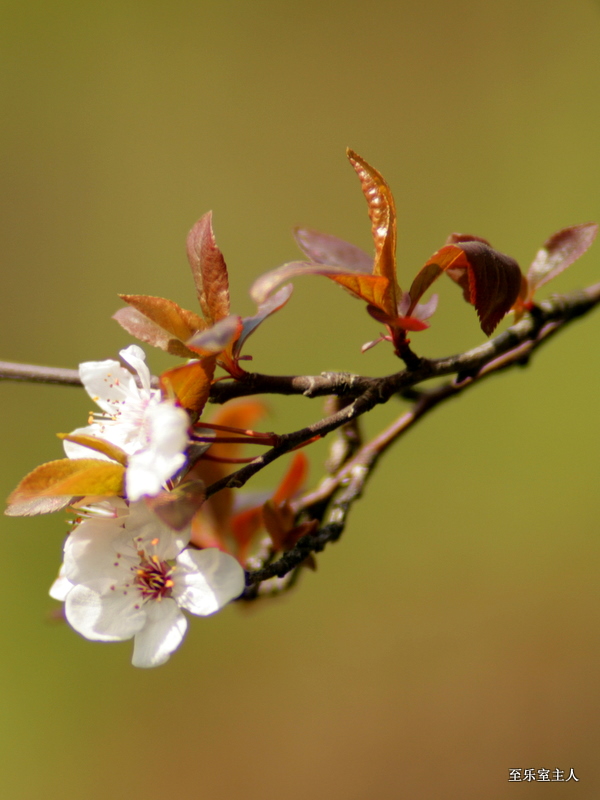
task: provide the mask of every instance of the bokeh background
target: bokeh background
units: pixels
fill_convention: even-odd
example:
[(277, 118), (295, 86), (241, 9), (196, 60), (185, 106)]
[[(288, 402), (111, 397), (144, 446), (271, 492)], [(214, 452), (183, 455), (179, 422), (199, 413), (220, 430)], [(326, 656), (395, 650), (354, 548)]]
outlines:
[[(131, 645), (90, 644), (51, 617), (57, 605), (46, 594), (59, 566), (65, 518), (1, 519), (0, 786), (10, 800), (99, 800), (135, 797), (337, 799), (563, 797), (598, 798), (600, 791), (600, 615), (598, 522), (598, 314), (573, 325), (521, 371), (499, 377), (434, 413), (385, 458), (340, 543), (328, 549), (294, 593), (246, 612), (233, 606), (210, 620), (193, 620), (184, 647), (163, 668), (144, 672), (130, 666)], [(212, 207), (217, 238), (229, 263), (234, 311), (251, 312), (247, 291), (255, 276), (297, 255), (289, 229), (302, 223), (370, 247), (366, 206), (343, 151), (349, 144), (382, 171), (395, 192), (400, 228), (400, 280), (405, 284), (452, 230), (478, 234), (526, 266), (546, 237), (566, 225), (600, 219), (600, 5), (589, 0), (378, 2), (291, 0), (102, 1), (2, 0), (0, 7), (0, 248), (2, 269), (1, 358), (73, 368), (81, 361), (111, 358), (131, 340), (109, 317), (120, 306), (116, 292), (157, 294), (194, 308), (194, 293), (184, 254), (185, 235), (195, 220)], [(385, 345), (361, 356), (359, 347), (379, 332), (360, 304), (322, 278), (299, 279), (290, 305), (261, 328), (248, 348), (259, 371), (309, 373), (333, 369), (383, 375), (399, 368)], [(0, 385), (1, 487), (5, 496), (32, 467), (62, 454), (54, 433), (82, 425), (92, 404), (78, 389), (5, 383)], [(440, 311), (414, 345), (424, 355), (445, 356), (483, 341), (475, 316), (449, 281), (439, 285)], [(319, 417), (321, 401), (273, 400), (268, 428), (287, 431)], [(579, 784), (508, 784), (509, 768), (572, 768)], [(551, 287), (568, 290), (600, 280), (599, 244)], [(373, 433), (402, 409), (400, 405), (375, 411), (366, 426)], [(155, 372), (173, 363), (155, 351), (148, 356)], [(319, 479), (321, 451), (315, 451), (311, 480)], [(256, 483), (274, 484), (275, 467)]]

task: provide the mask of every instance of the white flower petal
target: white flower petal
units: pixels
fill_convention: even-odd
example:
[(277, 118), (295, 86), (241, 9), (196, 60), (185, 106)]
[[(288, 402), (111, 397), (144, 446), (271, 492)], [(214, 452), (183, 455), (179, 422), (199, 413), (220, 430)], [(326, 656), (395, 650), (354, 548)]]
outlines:
[(116, 409), (133, 394), (139, 396), (139, 392), (133, 375), (118, 362), (113, 360), (108, 360), (99, 362), (85, 362), (79, 365), (79, 374), (85, 389), (89, 395), (104, 411), (110, 415), (114, 414)]
[[(107, 588), (115, 582), (124, 582), (129, 579), (129, 564), (118, 557), (120, 549), (125, 548), (131, 539), (130, 535), (123, 539), (123, 517), (114, 519), (90, 518), (85, 520), (74, 529), (65, 542), (64, 553), (65, 576), (74, 584), (103, 581)], [(130, 548), (134, 557), (135, 550)]]
[(146, 392), (150, 392), (151, 382), (150, 372), (145, 362), (146, 357), (144, 351), (138, 345), (132, 345), (120, 351), (121, 358), (133, 368), (137, 373), (143, 388)]
[(52, 598), (64, 602), (69, 591), (73, 588), (74, 584), (67, 579), (65, 575), (65, 568), (63, 563), (60, 569), (59, 574), (50, 589), (49, 593)]
[(87, 639), (101, 641), (123, 641), (131, 638), (142, 629), (146, 621), (145, 607), (138, 602), (139, 594), (135, 588), (130, 591), (117, 589), (113, 592), (105, 593), (101, 585), (99, 592), (89, 585), (75, 585), (66, 597), (65, 606), (66, 617), (71, 626)]
[(154, 496), (160, 492), (163, 485), (170, 478), (185, 464), (185, 451), (188, 441), (189, 418), (185, 411), (169, 402), (163, 402), (147, 409), (146, 422), (148, 426), (148, 442), (146, 448), (131, 455), (126, 474), (126, 491), (130, 500), (136, 500), (145, 495)]
[(151, 553), (157, 555), (160, 560), (167, 561), (174, 559), (189, 543), (191, 528), (176, 532), (163, 523), (146, 505), (145, 501), (138, 501), (130, 505), (130, 514), (125, 523), (125, 528), (130, 539), (142, 539), (146, 548), (151, 544)]
[(172, 599), (166, 598), (161, 601), (147, 604), (147, 624), (135, 636), (132, 662), (134, 666), (147, 668), (158, 666), (166, 662), (172, 653), (181, 644), (187, 628), (187, 620)]
[(244, 571), (235, 558), (214, 548), (208, 548), (200, 551), (189, 549), (184, 550), (176, 559), (175, 582), (172, 595), (179, 605), (194, 614), (205, 616), (215, 612), (242, 593), (245, 584)]

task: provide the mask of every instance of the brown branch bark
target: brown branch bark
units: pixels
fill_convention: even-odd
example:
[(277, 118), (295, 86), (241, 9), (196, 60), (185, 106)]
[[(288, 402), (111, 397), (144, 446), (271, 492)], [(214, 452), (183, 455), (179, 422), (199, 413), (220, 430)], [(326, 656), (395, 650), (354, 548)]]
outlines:
[[(370, 442), (349, 450), (346, 461), (315, 490), (304, 495), (293, 507), (298, 516), (318, 519), (322, 524), (319, 530), (300, 539), (295, 546), (276, 560), (246, 573), (247, 590), (242, 597), (249, 600), (256, 596), (256, 587), (266, 580), (283, 577), (297, 570), (311, 553), (319, 552), (342, 535), (350, 508), (363, 492), (381, 456), (408, 430), (427, 414), (443, 402), (457, 396), (496, 372), (525, 364), (539, 347), (575, 319), (586, 314), (600, 303), (600, 283), (581, 291), (544, 301), (517, 323), (487, 342), (464, 353), (440, 359), (421, 359), (411, 351), (410, 368), (381, 378), (326, 372), (318, 376), (275, 376), (248, 373), (240, 380), (220, 381), (212, 386), (210, 400), (214, 403), (224, 403), (233, 398), (262, 394), (303, 395), (309, 398), (334, 395), (342, 398), (335, 412), (300, 430), (278, 436), (277, 444), (258, 457), (206, 489), (207, 498), (224, 488), (239, 488), (268, 464), (298, 446), (354, 423), (364, 414), (398, 394), (413, 402), (413, 406)], [(78, 371), (0, 362), (0, 379), (81, 386)], [(431, 390), (419, 386), (431, 378), (452, 375), (453, 379)]]

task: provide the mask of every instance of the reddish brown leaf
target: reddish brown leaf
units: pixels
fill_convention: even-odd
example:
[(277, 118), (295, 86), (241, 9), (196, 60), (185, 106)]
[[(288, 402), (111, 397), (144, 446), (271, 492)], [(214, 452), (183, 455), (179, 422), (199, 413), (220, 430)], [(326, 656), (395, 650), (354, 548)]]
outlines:
[(475, 306), (482, 329), (487, 335), (491, 334), (499, 322), (512, 307), (518, 296), (522, 280), (520, 268), (513, 259), (493, 249), (483, 240), (473, 237), (453, 235), (452, 239), (460, 243), (446, 245), (432, 256), (417, 276), (410, 291), (411, 303), (416, 302), (413, 291), (417, 297), (443, 272), (462, 287), (465, 300)]
[(188, 358), (196, 355), (184, 345), (183, 340), (189, 339), (195, 331), (206, 329), (206, 322), (196, 314), (181, 308), (175, 303), (166, 299), (131, 295), (120, 295), (131, 307), (118, 310), (113, 317), (127, 332), (144, 342), (160, 348), (174, 355)]
[(272, 500), (268, 500), (262, 507), (262, 517), (264, 526), (272, 541), (274, 551), (280, 551), (286, 549), (286, 540), (289, 533), (293, 530), (294, 514), (286, 500), (276, 506)]
[[(349, 272), (347, 267), (311, 264), (307, 262), (291, 262), (262, 275), (256, 280), (250, 290), (251, 295), (258, 304), (264, 304), (275, 289), (292, 278), (301, 275), (324, 275), (339, 284), (354, 296), (374, 305), (380, 306), (388, 301), (389, 290), (389, 282), (387, 278), (358, 272)], [(397, 312), (394, 308), (394, 317)]]
[(309, 464), (308, 460), (305, 454), (301, 452), (297, 452), (294, 457), (290, 466), (272, 497), (273, 502), (277, 504), (290, 499), (301, 489), (307, 479)]
[[(479, 317), (482, 330), (489, 336), (500, 321), (512, 307), (519, 294), (521, 286), (521, 271), (516, 261), (507, 255), (503, 254), (480, 241), (464, 241), (459, 246), (465, 251), (469, 264), (468, 275), (470, 295), (470, 301), (475, 307)], [(460, 279), (456, 279), (449, 268), (448, 275), (465, 287)]]
[(397, 314), (399, 295), (396, 273), (396, 213), (392, 192), (380, 173), (352, 150), (348, 148), (347, 155), (361, 182), (362, 189), (368, 204), (373, 239), (375, 246), (375, 259), (372, 274), (387, 278), (389, 282), (382, 307), (391, 317)]
[(203, 356), (216, 355), (220, 354), (231, 344), (239, 338), (243, 327), (241, 318), (237, 316), (229, 316), (221, 320), (205, 330), (197, 334), (186, 342), (186, 345), (193, 350), (195, 354)]
[(375, 319), (393, 328), (416, 332), (424, 330), (428, 328), (429, 324), (423, 320), (412, 316), (398, 316), (394, 318), (390, 318), (376, 306), (368, 305), (367, 312)]
[(353, 272), (359, 272), (367, 274), (373, 273), (373, 258), (359, 248), (339, 238), (313, 230), (299, 227), (294, 230), (294, 235), (297, 243), (301, 250), (315, 263), (344, 267)]
[[(387, 316), (389, 301), (389, 280), (385, 277), (373, 275), (365, 275), (361, 273), (337, 275), (323, 273), (332, 280), (339, 284), (351, 294), (360, 299), (383, 310)], [(395, 308), (391, 317), (395, 316), (396, 310)]]
[(182, 407), (193, 414), (200, 415), (208, 398), (210, 388), (216, 365), (216, 356), (210, 356), (200, 360), (196, 360), (163, 372), (159, 378), (159, 382), (164, 395), (174, 397)]
[(228, 316), (230, 306), (228, 277), (226, 264), (222, 254), (216, 243), (212, 227), (212, 212), (208, 212), (192, 227), (187, 239), (187, 253), (191, 268), (201, 309), (207, 321), (213, 323)]
[(128, 307), (117, 310), (113, 317), (127, 332), (141, 341), (161, 349), (173, 355), (188, 358), (195, 358), (196, 354), (184, 345), (179, 339), (175, 338), (134, 308)]
[(588, 223), (565, 228), (552, 235), (538, 252), (528, 272), (527, 277), (529, 284), (529, 300), (533, 297), (535, 290), (554, 278), (586, 252), (593, 242), (598, 232), (598, 225), (594, 223)]
[(191, 337), (194, 333), (207, 327), (206, 322), (195, 313), (182, 308), (175, 302), (166, 298), (141, 295), (130, 295), (120, 294), (119, 297), (166, 331), (182, 341)]

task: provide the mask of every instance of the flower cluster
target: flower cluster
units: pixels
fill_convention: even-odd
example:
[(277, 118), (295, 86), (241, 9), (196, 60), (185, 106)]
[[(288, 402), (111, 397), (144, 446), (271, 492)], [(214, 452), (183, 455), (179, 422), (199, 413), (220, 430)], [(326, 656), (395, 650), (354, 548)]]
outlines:
[(88, 507), (83, 518), (67, 538), (64, 548), (64, 564), (50, 592), (55, 599), (64, 601), (66, 618), (73, 628), (88, 639), (107, 642), (134, 639), (133, 665), (140, 667), (153, 667), (164, 663), (181, 642), (188, 625), (181, 609), (203, 616), (213, 613), (242, 592), (244, 584), (243, 570), (235, 559), (215, 548), (200, 550), (189, 548), (190, 528), (177, 533), (161, 522), (141, 500), (130, 504), (106, 502)]
[[(293, 288), (288, 285), (261, 304), (254, 316), (243, 318), (230, 314), (227, 267), (212, 233), (211, 214), (204, 215), (188, 236), (188, 252), (202, 317), (163, 298), (122, 295), (128, 306), (114, 316), (125, 329), (142, 340), (188, 360), (153, 380), (141, 348), (133, 344), (120, 352), (121, 359), (82, 363), (78, 372), (83, 386), (100, 410), (89, 414), (88, 424), (61, 436), (66, 457), (37, 467), (21, 481), (8, 500), (8, 515), (44, 514), (68, 507), (78, 516), (64, 546), (64, 562), (50, 592), (53, 598), (63, 601), (67, 622), (85, 638), (100, 641), (134, 640), (133, 664), (142, 668), (163, 664), (183, 640), (187, 625), (182, 609), (199, 616), (210, 615), (244, 592), (244, 570), (253, 542), (262, 527), (260, 518), (251, 525), (238, 525), (239, 511), (229, 489), (204, 504), (204, 486), (227, 475), (236, 461), (233, 451), (242, 443), (273, 444), (273, 435), (248, 431), (258, 404), (233, 404), (232, 410), (219, 417), (225, 426), (200, 420), (218, 365), (236, 380), (245, 374), (239, 364), (243, 342), (262, 322), (286, 302)], [(210, 534), (210, 520), (215, 508), (221, 509), (218, 522)], [(216, 430), (225, 429), (226, 435), (219, 437)]]
[[(75, 489), (68, 499), (77, 510), (78, 518), (64, 545), (64, 562), (49, 594), (65, 603), (65, 617), (72, 627), (86, 638), (99, 641), (120, 641), (134, 638), (133, 665), (143, 668), (163, 664), (182, 641), (188, 623), (180, 609), (202, 616), (214, 613), (244, 590), (244, 571), (236, 559), (214, 547), (204, 549), (190, 548), (191, 520), (178, 531), (163, 522), (147, 503), (173, 487), (176, 474), (184, 468), (189, 440), (190, 416), (180, 406), (153, 386), (142, 348), (132, 345), (119, 354), (133, 372), (113, 360), (80, 364), (80, 376), (85, 389), (102, 411), (90, 416), (89, 424), (63, 437), (65, 453), (74, 466), (88, 462), (88, 487)], [(102, 470), (108, 464), (125, 471), (121, 491), (113, 493), (103, 483)], [(70, 465), (51, 461), (56, 473)]]

